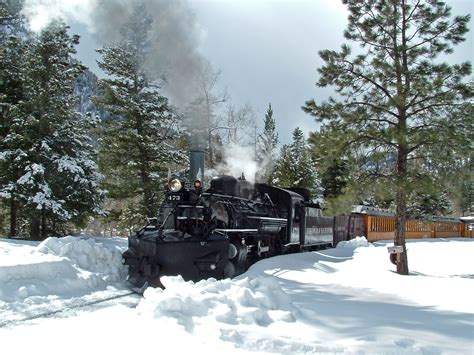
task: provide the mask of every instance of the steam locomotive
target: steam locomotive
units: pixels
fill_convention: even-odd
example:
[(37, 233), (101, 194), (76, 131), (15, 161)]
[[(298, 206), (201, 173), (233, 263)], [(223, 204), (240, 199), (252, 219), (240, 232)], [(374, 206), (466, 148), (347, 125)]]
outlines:
[(145, 227), (129, 238), (129, 247), (123, 254), (124, 262), (129, 268), (129, 281), (138, 288), (145, 285), (160, 286), (160, 277), (164, 275), (180, 275), (186, 280), (196, 281), (212, 277), (218, 279), (233, 277), (246, 271), (251, 264), (263, 258), (286, 253), (327, 248), (332, 245), (333, 217), (323, 217), (319, 206), (311, 202), (309, 190), (301, 188), (282, 189), (261, 183), (254, 184), (244, 179), (225, 175), (212, 178), (209, 189), (204, 190), (199, 179), (193, 183), (175, 178), (169, 180), (166, 190), (165, 199), (161, 207), (157, 218), (152, 219)]

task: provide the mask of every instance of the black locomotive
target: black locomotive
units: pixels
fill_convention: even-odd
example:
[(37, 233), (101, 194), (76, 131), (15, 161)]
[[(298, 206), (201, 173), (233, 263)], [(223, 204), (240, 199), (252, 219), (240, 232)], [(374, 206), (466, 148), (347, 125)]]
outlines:
[(259, 183), (253, 184), (243, 178), (237, 179), (231, 176), (219, 176), (211, 180), (209, 189), (203, 190), (199, 179), (193, 185), (175, 178), (169, 180), (165, 199), (160, 209), (158, 218), (151, 220), (148, 225), (129, 238), (129, 247), (123, 255), (126, 264), (129, 268), (129, 281), (137, 287), (145, 285), (160, 286), (160, 277), (164, 275), (181, 275), (186, 280), (196, 281), (212, 277), (218, 279), (232, 277), (242, 273), (253, 263), (260, 259), (289, 252), (325, 248), (331, 246), (333, 219), (329, 217), (322, 217), (321, 211), (316, 204), (311, 203), (308, 189), (283, 189)]

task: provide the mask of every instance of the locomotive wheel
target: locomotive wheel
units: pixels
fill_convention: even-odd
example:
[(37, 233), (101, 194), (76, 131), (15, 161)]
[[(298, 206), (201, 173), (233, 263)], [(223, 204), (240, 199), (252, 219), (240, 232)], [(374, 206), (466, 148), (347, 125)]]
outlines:
[(236, 273), (237, 275), (242, 273), (246, 271), (247, 261), (247, 253), (248, 255), (247, 246), (244, 244), (239, 244), (238, 247), (238, 253), (235, 259)]
[(224, 269), (224, 278), (232, 278), (234, 277), (236, 273), (234, 263), (230, 261), (228, 261), (225, 266)]
[(247, 254), (248, 254), (246, 245), (236, 241), (235, 241), (230, 244), (229, 251), (229, 259), (225, 266), (224, 271), (224, 278), (231, 278), (240, 274), (246, 271), (247, 267)]

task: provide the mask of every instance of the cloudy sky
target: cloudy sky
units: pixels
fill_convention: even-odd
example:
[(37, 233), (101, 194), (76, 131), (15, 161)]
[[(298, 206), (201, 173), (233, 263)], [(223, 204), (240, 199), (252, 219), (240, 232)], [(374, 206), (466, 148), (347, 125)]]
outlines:
[[(167, 35), (168, 41), (165, 45), (165, 52), (172, 52), (175, 57), (186, 58), (179, 69), (184, 79), (192, 75), (192, 61), (199, 56), (204, 57), (222, 72), (219, 84), (221, 90), (226, 88), (236, 106), (250, 103), (256, 112), (257, 120), (262, 124), (268, 102), (272, 103), (281, 143), (290, 143), (292, 130), (298, 126), (306, 133), (317, 128), (316, 124), (310, 116), (302, 112), (301, 107), (309, 98), (323, 99), (331, 95), (331, 90), (316, 88), (317, 69), (322, 63), (317, 54), (321, 49), (338, 49), (344, 40), (342, 34), (347, 24), (347, 12), (339, 0), (178, 0), (145, 0), (151, 7), (152, 14), (161, 24), (158, 33)], [(131, 0), (31, 0), (32, 12), (36, 14), (36, 26), (40, 26), (50, 15), (62, 15), (71, 26), (72, 31), (81, 35), (82, 41), (78, 49), (78, 57), (97, 74), (95, 47), (100, 48), (103, 42), (112, 39), (118, 33), (117, 28), (125, 19)], [(473, 32), (469, 32), (467, 41), (458, 47), (451, 60), (457, 62), (474, 59)], [(448, 4), (452, 6), (454, 14), (474, 13), (474, 0), (448, 0)], [(164, 18), (173, 18), (165, 22)]]

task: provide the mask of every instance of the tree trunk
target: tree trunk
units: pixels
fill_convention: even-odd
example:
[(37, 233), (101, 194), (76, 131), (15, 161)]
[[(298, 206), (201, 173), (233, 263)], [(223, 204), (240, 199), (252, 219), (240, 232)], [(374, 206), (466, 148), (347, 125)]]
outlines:
[(33, 212), (33, 215), (31, 219), (30, 230), (30, 238), (33, 240), (40, 240), (40, 219), (37, 215), (36, 212)]
[[(393, 27), (394, 35), (395, 61), (396, 67), (397, 89), (397, 96), (402, 100), (397, 107), (399, 120), (397, 127), (398, 144), (397, 155), (397, 191), (395, 201), (396, 205), (395, 226), (395, 235), (394, 244), (397, 246), (402, 246), (403, 250), (399, 255), (397, 259), (397, 273), (403, 275), (409, 275), (407, 251), (405, 242), (406, 226), (406, 213), (407, 195), (408, 165), (407, 122), (406, 112), (407, 108), (406, 98), (410, 90), (410, 81), (406, 49), (406, 8), (405, 1), (401, 0), (401, 4), (393, 3), (395, 17), (398, 16), (398, 7), (401, 5), (402, 26), (400, 30), (395, 22)], [(397, 34), (399, 30), (401, 33), (401, 47), (397, 42)]]
[(407, 252), (405, 240), (406, 220), (406, 207), (407, 193), (406, 189), (407, 169), (407, 160), (408, 156), (405, 147), (400, 145), (398, 149), (397, 168), (398, 174), (397, 185), (396, 204), (395, 227), (395, 236), (394, 245), (403, 247), (403, 251), (399, 256), (397, 263), (397, 273), (403, 275), (409, 275)]
[(41, 240), (45, 240), (47, 237), (47, 228), (46, 215), (44, 207), (43, 207), (41, 211)]
[(207, 136), (208, 141), (209, 157), (209, 167), (213, 168), (214, 166), (214, 162), (212, 142), (212, 134), (210, 128), (208, 132), (208, 138)]
[(10, 201), (10, 236), (8, 237), (15, 237), (17, 234), (17, 217), (18, 207), (14, 197), (12, 197)]

